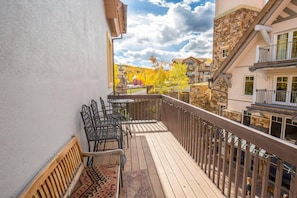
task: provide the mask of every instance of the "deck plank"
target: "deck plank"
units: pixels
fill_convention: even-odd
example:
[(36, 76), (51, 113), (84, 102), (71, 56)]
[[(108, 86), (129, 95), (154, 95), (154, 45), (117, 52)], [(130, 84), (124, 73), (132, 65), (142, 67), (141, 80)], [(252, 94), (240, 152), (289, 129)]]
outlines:
[[(188, 183), (192, 185), (192, 189), (196, 190), (197, 192), (199, 188), (203, 193), (203, 194), (198, 193), (197, 196), (214, 197), (223, 197), (222, 193), (218, 190), (212, 182), (202, 170), (198, 167), (196, 163), (186, 151), (181, 146), (177, 146), (175, 145), (179, 145), (178, 141), (173, 137), (171, 133), (166, 133), (168, 134), (164, 134), (163, 141), (168, 143), (171, 144), (171, 149), (174, 149), (179, 157), (175, 158), (181, 160), (176, 163), (180, 163), (180, 167), (182, 168), (184, 176), (188, 179)], [(191, 182), (196, 182), (194, 186), (194, 183)]]
[[(165, 195), (165, 197), (175, 197), (174, 193), (171, 187), (168, 177), (167, 177), (165, 169), (162, 164), (162, 159), (160, 159), (158, 153), (160, 150), (159, 148), (158, 150), (158, 145), (155, 145), (154, 144), (154, 140), (152, 140), (150, 136), (146, 136), (147, 141), (150, 147), (151, 152), (153, 160), (154, 160), (157, 171), (163, 188)], [(154, 145), (154, 146), (153, 147), (150, 145)]]
[[(155, 122), (157, 123), (131, 124), (130, 127), (132, 131), (132, 137), (129, 136), (129, 147), (125, 143), (125, 149), (124, 149), (127, 160), (125, 167), (124, 172), (145, 169), (147, 168), (155, 197), (161, 198), (168, 197), (204, 197), (202, 198), (224, 197), (221, 193), (203, 171), (198, 167), (196, 163), (169, 131), (162, 122)], [(98, 163), (108, 163), (111, 161), (103, 157)], [(112, 148), (117, 143), (107, 144), (107, 148)], [(128, 197), (122, 189), (120, 197)], [(124, 140), (127, 141), (125, 136)]]

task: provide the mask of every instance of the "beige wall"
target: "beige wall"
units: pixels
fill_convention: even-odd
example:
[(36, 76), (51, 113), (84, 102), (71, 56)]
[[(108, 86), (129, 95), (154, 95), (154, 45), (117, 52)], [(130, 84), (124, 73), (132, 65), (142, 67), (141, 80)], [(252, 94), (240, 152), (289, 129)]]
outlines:
[(98, 100), (99, 96), (105, 96), (111, 92), (107, 85), (106, 38), (107, 25), (104, 17), (103, 0), (92, 0), (88, 1), (82, 0), (71, 1), (65, 0), (37, 1), (21, 0), (1, 1), (0, 11), (1, 15), (0, 20), (0, 60), (1, 64), (0, 69), (0, 124), (1, 128), (0, 139), (0, 187), (1, 197), (15, 197), (25, 186), (37, 172), (74, 134), (78, 135), (86, 149), (85, 137), (79, 112), (82, 104), (87, 103), (93, 98)]
[(216, 0), (216, 11), (215, 16), (221, 15), (225, 13), (225, 12), (229, 12), (231, 10), (236, 8), (241, 7), (248, 5), (249, 8), (251, 9), (258, 10), (264, 7), (265, 4), (267, 0)]

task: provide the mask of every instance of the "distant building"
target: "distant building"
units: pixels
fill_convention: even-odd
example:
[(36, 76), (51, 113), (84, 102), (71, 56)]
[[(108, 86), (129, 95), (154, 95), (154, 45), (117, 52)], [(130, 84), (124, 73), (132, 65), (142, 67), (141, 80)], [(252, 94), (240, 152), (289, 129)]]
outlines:
[(175, 59), (172, 60), (173, 64), (176, 63), (181, 63), (187, 65), (187, 73), (186, 73), (189, 78), (189, 83), (192, 84), (202, 82), (207, 82), (210, 77), (210, 72), (211, 68), (210, 67), (211, 63), (209, 62), (207, 62), (207, 58), (195, 58), (191, 56), (187, 58)]

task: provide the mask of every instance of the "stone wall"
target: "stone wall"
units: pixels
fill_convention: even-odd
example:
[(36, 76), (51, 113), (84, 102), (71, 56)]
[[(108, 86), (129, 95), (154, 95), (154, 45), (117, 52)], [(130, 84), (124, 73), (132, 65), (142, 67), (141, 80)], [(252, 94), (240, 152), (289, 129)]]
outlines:
[(250, 25), (254, 20), (258, 13), (258, 11), (253, 10), (245, 8), (241, 8), (234, 11), (228, 13), (218, 18), (215, 18), (214, 23), (214, 28), (213, 51), (213, 67), (217, 69), (221, 66), (221, 63), (225, 60), (221, 58), (221, 54), (222, 48), (228, 47), (229, 53), (234, 47), (238, 42), (244, 33)]
[(270, 119), (263, 117), (256, 116), (252, 115), (251, 118), (250, 123), (250, 127), (254, 128), (263, 132), (268, 133), (269, 131), (270, 123)]
[(227, 87), (224, 81), (222, 80), (221, 79), (213, 89), (209, 89), (208, 84), (206, 83), (197, 84), (191, 85), (190, 96), (190, 104), (202, 108), (206, 110), (214, 113), (217, 114), (219, 113), (219, 106), (222, 105), (227, 105)]
[(212, 112), (218, 114), (219, 112), (219, 107), (220, 105), (224, 105), (227, 106), (228, 92), (228, 88), (225, 81), (222, 79), (220, 79), (212, 89), (211, 92), (210, 110)]
[(211, 90), (209, 89), (207, 84), (203, 83), (199, 84), (195, 84), (191, 85), (191, 89), (189, 97), (190, 97), (190, 104), (191, 104), (200, 108), (210, 111), (210, 106)]
[(237, 122), (241, 123), (242, 118), (242, 114), (241, 112), (231, 111), (227, 109), (225, 109), (224, 111), (223, 109), (222, 116), (224, 117)]

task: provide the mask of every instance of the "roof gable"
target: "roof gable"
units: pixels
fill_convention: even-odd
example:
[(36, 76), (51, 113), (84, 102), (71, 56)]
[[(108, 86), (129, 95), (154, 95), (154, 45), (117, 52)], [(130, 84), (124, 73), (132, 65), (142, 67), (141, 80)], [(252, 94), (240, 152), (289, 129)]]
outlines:
[(295, 14), (291, 11), (286, 15), (283, 14), (284, 12), (287, 13), (287, 8), (290, 7), (294, 10), (296, 9), (295, 5), (297, 5), (296, 0), (270, 0), (261, 11), (251, 26), (247, 30), (239, 41), (232, 50), (228, 56), (222, 64), (222, 65), (215, 73), (213, 77), (214, 83), (215, 83), (219, 80), (220, 76), (220, 74), (223, 74), (227, 72), (240, 55), (247, 47), (256, 36), (259, 33), (253, 29), (258, 24), (269, 25), (280, 22), (284, 20), (288, 20), (292, 17), (296, 17), (297, 9)]

